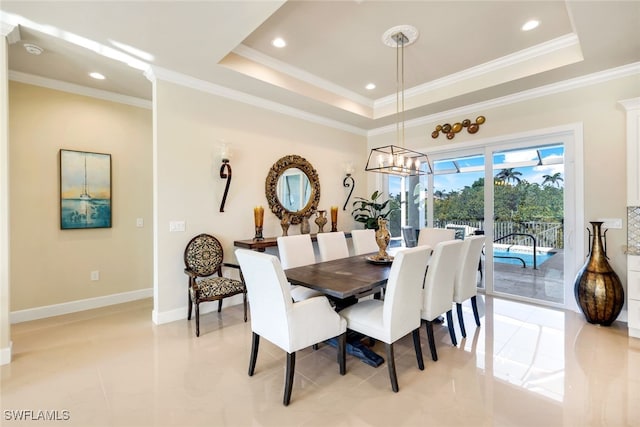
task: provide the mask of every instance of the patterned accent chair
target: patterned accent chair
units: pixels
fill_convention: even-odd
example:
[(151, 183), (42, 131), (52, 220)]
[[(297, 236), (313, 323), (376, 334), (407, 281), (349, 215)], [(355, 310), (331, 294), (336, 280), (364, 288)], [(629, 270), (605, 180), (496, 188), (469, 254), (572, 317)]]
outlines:
[(222, 246), (216, 238), (207, 234), (201, 234), (191, 239), (184, 251), (185, 272), (188, 276), (188, 295), (189, 299), (188, 320), (191, 320), (192, 308), (195, 306), (196, 336), (199, 336), (199, 303), (210, 301), (218, 301), (218, 312), (221, 312), (222, 304), (224, 298), (243, 293), (244, 315), (244, 321), (247, 322), (247, 291), (240, 271), (241, 280), (230, 279), (222, 276), (222, 266), (240, 269), (238, 265), (223, 262), (224, 255)]

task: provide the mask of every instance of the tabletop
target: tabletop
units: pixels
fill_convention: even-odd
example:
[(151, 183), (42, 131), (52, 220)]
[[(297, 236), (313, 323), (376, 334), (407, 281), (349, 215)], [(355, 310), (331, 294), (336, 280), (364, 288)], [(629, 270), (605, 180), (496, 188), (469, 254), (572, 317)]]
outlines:
[(345, 299), (370, 293), (377, 288), (383, 287), (387, 281), (391, 264), (375, 264), (367, 261), (365, 254), (288, 269), (284, 271), (291, 284), (304, 286), (321, 292), (338, 299)]

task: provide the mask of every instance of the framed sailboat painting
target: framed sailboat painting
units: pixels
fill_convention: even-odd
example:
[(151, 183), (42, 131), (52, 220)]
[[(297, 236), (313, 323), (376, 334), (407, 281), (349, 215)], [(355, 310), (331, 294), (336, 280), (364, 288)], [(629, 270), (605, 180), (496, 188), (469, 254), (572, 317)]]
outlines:
[(105, 154), (61, 149), (59, 157), (60, 161), (60, 218), (61, 229), (111, 228), (112, 223), (111, 159), (111, 154)]

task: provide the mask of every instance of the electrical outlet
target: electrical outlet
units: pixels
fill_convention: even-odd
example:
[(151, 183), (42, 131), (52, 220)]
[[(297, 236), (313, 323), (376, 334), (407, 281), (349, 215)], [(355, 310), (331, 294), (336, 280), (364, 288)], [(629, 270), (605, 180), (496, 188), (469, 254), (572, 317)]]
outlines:
[(90, 276), (91, 281), (98, 281), (99, 279), (99, 271), (95, 270), (97, 271), (91, 271)]

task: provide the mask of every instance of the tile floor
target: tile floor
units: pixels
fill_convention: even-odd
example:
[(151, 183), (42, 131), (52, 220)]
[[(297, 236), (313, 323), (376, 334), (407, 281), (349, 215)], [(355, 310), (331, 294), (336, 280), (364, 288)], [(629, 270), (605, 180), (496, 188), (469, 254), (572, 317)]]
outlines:
[[(452, 347), (445, 326), (435, 328), (440, 361), (430, 360), (424, 327), (421, 331), (426, 370), (418, 371), (410, 335), (397, 344), (396, 355), (400, 392), (391, 392), (386, 364), (374, 369), (349, 356), (346, 376), (339, 376), (334, 349), (323, 345), (316, 352), (309, 348), (298, 354), (292, 401), (288, 407), (282, 406), (285, 354), (263, 339), (254, 377), (247, 376), (251, 323), (243, 323), (241, 306), (225, 307), (222, 312), (202, 315), (200, 339), (194, 336), (194, 323), (184, 320), (158, 326), (151, 323), (152, 300), (145, 300), (74, 314), (12, 325), (13, 363), (1, 367), (0, 426), (28, 426), (418, 426), (640, 426), (640, 340), (628, 338), (626, 324), (617, 322), (607, 328), (587, 324), (580, 314), (533, 306), (479, 295), (482, 326), (476, 329), (469, 306), (464, 308), (469, 337)], [(19, 416), (34, 418), (51, 416), (59, 420), (17, 421)], [(373, 349), (384, 356), (384, 350), (378, 343)]]

